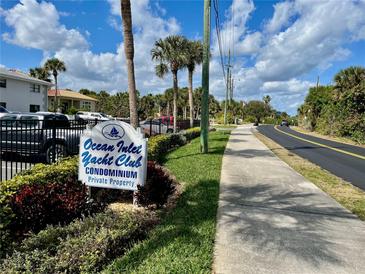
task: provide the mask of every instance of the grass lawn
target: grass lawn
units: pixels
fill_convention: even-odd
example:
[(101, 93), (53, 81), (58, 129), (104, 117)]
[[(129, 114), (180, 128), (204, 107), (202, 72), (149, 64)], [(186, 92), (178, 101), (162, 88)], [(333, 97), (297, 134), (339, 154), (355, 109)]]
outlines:
[(275, 142), (260, 133), (256, 132), (255, 135), (260, 140), (267, 146), (281, 159), (299, 173), (305, 177), (331, 196), (333, 198), (343, 206), (359, 217), (361, 220), (365, 220), (365, 192), (358, 188), (325, 170), (314, 164), (290, 152)]
[(136, 245), (124, 256), (116, 260), (106, 269), (104, 273), (211, 273), (216, 222), (216, 215), (218, 204), (219, 186), (222, 157), (229, 135), (229, 131), (210, 132), (209, 141), (210, 153), (205, 155), (199, 153), (200, 146), (199, 138), (194, 139), (191, 143), (176, 150), (167, 155), (165, 165), (183, 185), (183, 191), (176, 206), (150, 234), (149, 238)]
[(234, 129), (238, 126), (237, 125), (233, 124), (225, 124), (227, 125), (221, 124), (215, 124), (217, 125), (212, 125), (213, 128), (222, 129)]
[(293, 126), (292, 129), (297, 131), (301, 133), (307, 134), (312, 136), (321, 138), (342, 143), (359, 146), (361, 147), (365, 147), (365, 144), (360, 144), (349, 138), (344, 137), (340, 137), (334, 136), (324, 135), (314, 131), (312, 132), (303, 128), (297, 126)]

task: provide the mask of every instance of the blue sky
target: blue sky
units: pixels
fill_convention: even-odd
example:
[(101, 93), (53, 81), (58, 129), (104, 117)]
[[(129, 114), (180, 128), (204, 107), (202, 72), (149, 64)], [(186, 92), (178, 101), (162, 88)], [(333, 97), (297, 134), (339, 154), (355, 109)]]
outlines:
[[(224, 54), (228, 53), (228, 48), (235, 52), (233, 60), (233, 75), (235, 79), (234, 98), (240, 100), (261, 99), (263, 95), (268, 94), (272, 96), (272, 103), (275, 108), (294, 114), (318, 76), (322, 84), (330, 84), (334, 75), (339, 70), (352, 65), (365, 65), (365, 0), (347, 0), (341, 1), (329, 0), (263, 1), (236, 0), (232, 1), (218, 1)], [(14, 1), (2, 0), (0, 13), (1, 33), (0, 66), (28, 71), (30, 68), (42, 65), (47, 58), (55, 56), (65, 61), (68, 71), (60, 75), (60, 83), (63, 88), (80, 89), (106, 90), (113, 93), (127, 89), (127, 83), (121, 26), (119, 0), (97, 1), (44, 1), (28, 0)], [(150, 59), (150, 51), (155, 40), (173, 34), (181, 34), (192, 39), (202, 39), (203, 1), (163, 0), (139, 0), (132, 2), (136, 54), (135, 58), (137, 87), (143, 95), (148, 92), (158, 93), (171, 86), (171, 76), (160, 79), (155, 76), (153, 63)], [(220, 99), (224, 98), (224, 84), (218, 48), (214, 19), (212, 25), (210, 92)], [(186, 86), (187, 71), (180, 71), (179, 76), (180, 86)], [(193, 85), (199, 86), (201, 79), (201, 68), (197, 67)]]

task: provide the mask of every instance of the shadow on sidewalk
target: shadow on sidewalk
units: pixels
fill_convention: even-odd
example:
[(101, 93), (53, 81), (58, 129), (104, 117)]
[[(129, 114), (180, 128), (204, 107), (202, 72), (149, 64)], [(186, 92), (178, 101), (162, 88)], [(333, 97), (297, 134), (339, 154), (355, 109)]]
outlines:
[(225, 152), (225, 156), (232, 156), (241, 158), (242, 157), (246, 158), (265, 157), (275, 157), (273, 153), (269, 150), (265, 149), (261, 150), (255, 149), (244, 149), (239, 151), (230, 149), (231, 148), (226, 148)]
[[(232, 244), (246, 244), (249, 249), (260, 256), (267, 254), (272, 258), (279, 257), (286, 259), (293, 256), (299, 261), (304, 261), (317, 267), (328, 264), (343, 265), (344, 263), (338, 253), (338, 248), (334, 234), (338, 237), (340, 232), (327, 234), (328, 231), (332, 232), (337, 229), (335, 221), (340, 225), (344, 225), (352, 219), (356, 219), (353, 215), (337, 207), (325, 206), (325, 202), (312, 206), (309, 201), (316, 193), (298, 193), (287, 191), (276, 193), (270, 185), (262, 184), (258, 186), (221, 186), (221, 201), (218, 218), (221, 229), (229, 228), (234, 233), (228, 237), (234, 239), (242, 239), (242, 242)], [(347, 252), (345, 246), (343, 251)], [(309, 203), (302, 202), (307, 200)]]

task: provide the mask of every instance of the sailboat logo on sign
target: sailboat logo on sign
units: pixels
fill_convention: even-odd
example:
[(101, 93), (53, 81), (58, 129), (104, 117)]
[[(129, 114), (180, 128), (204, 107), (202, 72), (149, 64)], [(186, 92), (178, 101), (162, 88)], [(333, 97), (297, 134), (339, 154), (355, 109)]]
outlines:
[(117, 140), (122, 139), (125, 133), (123, 128), (121, 126), (114, 124), (110, 124), (105, 126), (102, 128), (102, 133), (105, 138), (112, 140)]

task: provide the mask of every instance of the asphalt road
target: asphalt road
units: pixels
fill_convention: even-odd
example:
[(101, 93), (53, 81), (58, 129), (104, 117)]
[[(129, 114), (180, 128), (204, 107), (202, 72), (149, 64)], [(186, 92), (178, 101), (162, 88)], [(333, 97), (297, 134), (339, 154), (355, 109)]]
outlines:
[[(278, 127), (278, 130), (269, 125), (258, 126), (258, 131), (292, 152), (310, 161), (337, 176), (364, 190), (365, 190), (365, 148), (345, 144), (326, 140), (297, 132), (287, 127)], [(288, 135), (289, 134), (294, 135), (299, 138)], [(318, 145), (313, 143), (313, 142), (318, 143)], [(279, 131), (284, 131), (284, 133)], [(320, 146), (322, 145), (327, 147)]]

